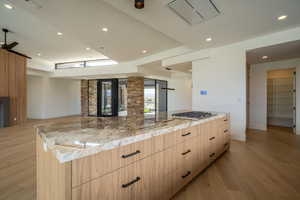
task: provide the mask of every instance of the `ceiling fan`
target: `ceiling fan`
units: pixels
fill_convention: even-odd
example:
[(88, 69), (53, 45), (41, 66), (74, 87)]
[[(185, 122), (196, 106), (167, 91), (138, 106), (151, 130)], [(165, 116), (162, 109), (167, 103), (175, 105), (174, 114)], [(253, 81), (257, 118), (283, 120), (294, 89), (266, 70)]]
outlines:
[(7, 34), (10, 33), (11, 33), (11, 31), (7, 29), (3, 28), (2, 30), (4, 33), (4, 43), (1, 47), (1, 48), (13, 53), (17, 54), (21, 56), (23, 56), (27, 58), (31, 59), (31, 58), (21, 53), (17, 52), (13, 50), (11, 50), (19, 44), (18, 42), (13, 42), (9, 44), (7, 42)]

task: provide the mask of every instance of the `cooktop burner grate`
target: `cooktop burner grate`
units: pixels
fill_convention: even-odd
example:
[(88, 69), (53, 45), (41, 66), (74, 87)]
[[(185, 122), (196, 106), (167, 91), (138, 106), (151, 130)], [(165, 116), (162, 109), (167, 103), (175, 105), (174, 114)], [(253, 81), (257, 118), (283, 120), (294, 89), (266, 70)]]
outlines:
[(173, 114), (173, 116), (183, 118), (190, 118), (203, 119), (208, 118), (214, 116), (213, 114), (208, 112), (193, 111), (191, 112), (186, 112)]

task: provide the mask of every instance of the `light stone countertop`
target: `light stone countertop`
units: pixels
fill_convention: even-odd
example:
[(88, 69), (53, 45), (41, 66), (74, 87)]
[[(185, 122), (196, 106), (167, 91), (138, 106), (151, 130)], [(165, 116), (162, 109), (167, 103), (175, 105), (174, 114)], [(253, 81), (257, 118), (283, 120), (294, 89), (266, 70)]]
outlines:
[(45, 151), (51, 151), (59, 161), (61, 163), (67, 162), (92, 155), (103, 151), (108, 150), (133, 143), (151, 138), (151, 137), (168, 133), (181, 129), (196, 125), (212, 120), (226, 116), (226, 113), (214, 113), (214, 116), (206, 119), (197, 120), (181, 119), (172, 117), (170, 113), (159, 113), (158, 115), (145, 117), (111, 117), (107, 118), (103, 117), (79, 117), (70, 122), (51, 123), (40, 125), (36, 127), (38, 133), (44, 142), (43, 146)]

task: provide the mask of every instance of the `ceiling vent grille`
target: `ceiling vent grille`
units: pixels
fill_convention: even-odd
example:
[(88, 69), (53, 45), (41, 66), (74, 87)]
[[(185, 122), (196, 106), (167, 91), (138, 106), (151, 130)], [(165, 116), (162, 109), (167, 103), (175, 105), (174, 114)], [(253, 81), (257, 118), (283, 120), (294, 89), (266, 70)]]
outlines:
[(211, 0), (175, 0), (169, 3), (168, 2), (168, 7), (173, 11), (181, 18), (189, 24), (192, 25), (198, 24), (213, 18), (219, 15), (221, 13), (220, 12), (213, 1)]

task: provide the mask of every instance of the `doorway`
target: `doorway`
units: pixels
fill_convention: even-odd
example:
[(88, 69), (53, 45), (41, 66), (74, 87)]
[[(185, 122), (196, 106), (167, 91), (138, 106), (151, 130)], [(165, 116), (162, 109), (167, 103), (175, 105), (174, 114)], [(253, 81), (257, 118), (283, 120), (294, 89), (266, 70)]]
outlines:
[(299, 98), (296, 98), (296, 77), (300, 75), (295, 72), (300, 70), (300, 40), (299, 40), (258, 48), (256, 49), (248, 50), (246, 54), (247, 68), (247, 88), (247, 128), (252, 129), (264, 130), (265, 131), (272, 126), (279, 126), (277, 127), (287, 129), (291, 132), (299, 134), (299, 126), (298, 131), (296, 126), (300, 124), (300, 118), (296, 117), (300, 114), (296, 114)]
[(267, 72), (267, 126), (274, 126), (285, 127), (293, 129), (295, 128), (294, 125), (296, 121), (296, 103), (295, 76), (296, 72), (294, 67), (290, 69), (271, 70)]

